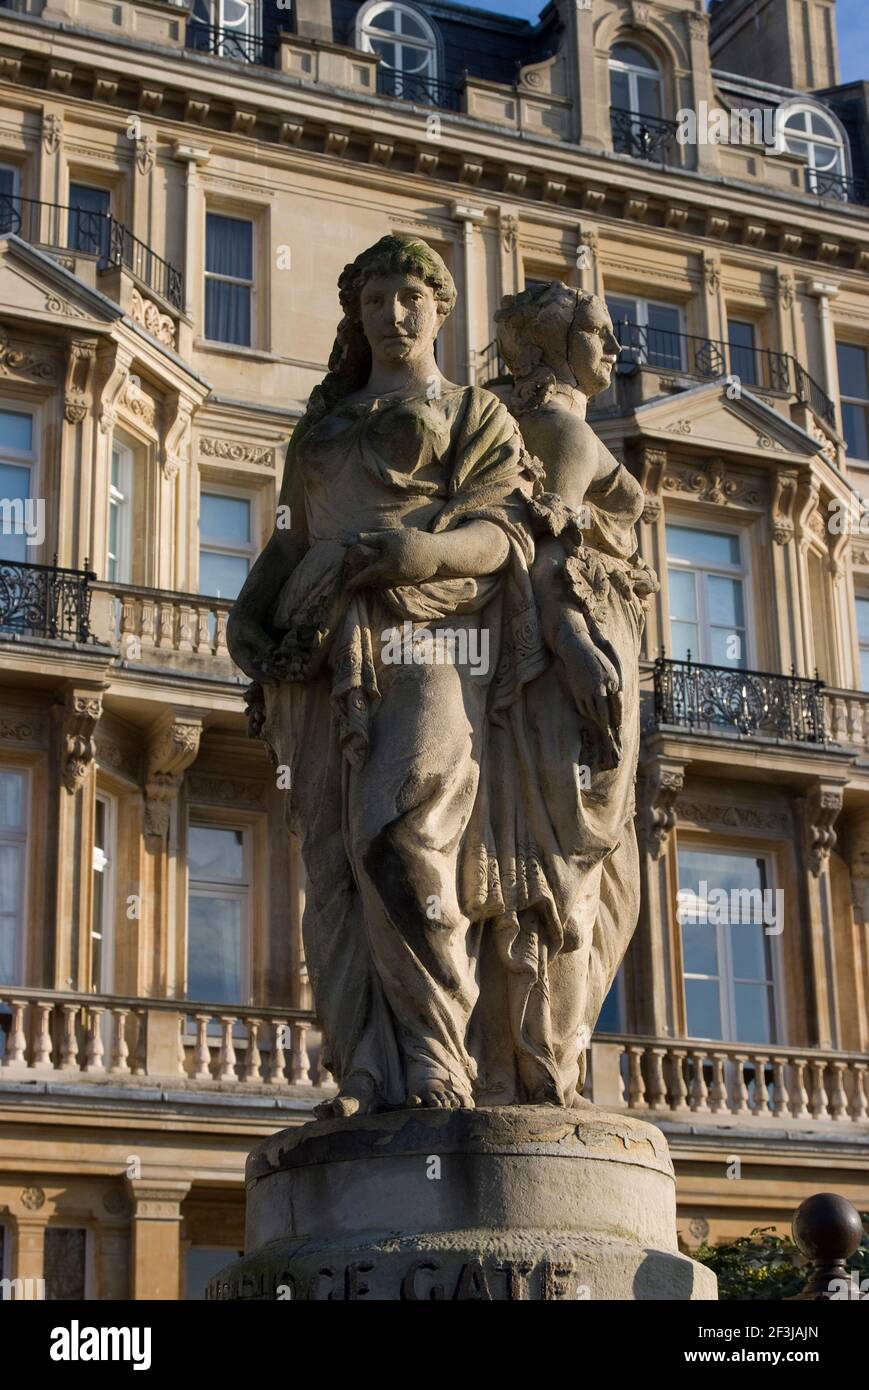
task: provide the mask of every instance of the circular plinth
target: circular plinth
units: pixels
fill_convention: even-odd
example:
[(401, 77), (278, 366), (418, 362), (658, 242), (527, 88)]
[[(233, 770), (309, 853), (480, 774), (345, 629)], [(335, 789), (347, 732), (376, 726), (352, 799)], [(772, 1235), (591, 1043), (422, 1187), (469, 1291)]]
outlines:
[(311, 1300), (481, 1300), (715, 1299), (717, 1282), (711, 1272), (677, 1252), (674, 1177), (666, 1140), (653, 1125), (591, 1108), (579, 1110), (519, 1106), (468, 1111), (406, 1110), (362, 1118), (316, 1122), (281, 1132), (258, 1146), (248, 1159), (246, 1255), (211, 1281), (209, 1298)]

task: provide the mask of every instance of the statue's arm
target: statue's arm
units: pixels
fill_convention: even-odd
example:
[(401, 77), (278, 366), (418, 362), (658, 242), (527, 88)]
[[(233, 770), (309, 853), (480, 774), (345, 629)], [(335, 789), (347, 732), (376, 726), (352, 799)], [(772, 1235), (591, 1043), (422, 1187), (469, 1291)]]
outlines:
[(262, 661), (274, 651), (276, 644), (267, 629), (269, 617), (280, 590), (308, 549), (308, 541), (303, 480), (295, 458), (294, 438), (288, 450), (280, 496), (278, 521), (268, 542), (251, 569), (234, 605), (227, 624), (227, 645), (233, 660), (252, 679), (261, 683), (272, 678), (263, 673)]

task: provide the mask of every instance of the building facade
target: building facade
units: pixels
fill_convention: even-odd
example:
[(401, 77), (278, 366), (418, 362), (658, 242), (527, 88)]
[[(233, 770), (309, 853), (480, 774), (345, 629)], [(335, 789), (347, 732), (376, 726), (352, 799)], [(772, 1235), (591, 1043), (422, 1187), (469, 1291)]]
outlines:
[(135, 0), (10, 0), (0, 10), (0, 1278), (44, 1280), (47, 1297), (190, 1298), (243, 1245), (243, 1158), (259, 1137), (307, 1118), (330, 1079), (323, 1072), (300, 938), (305, 882), (297, 848), (282, 830), (283, 790), (261, 746), (246, 737), (242, 677), (226, 652), (226, 614), (273, 526), (285, 446), (329, 355), (339, 312), (334, 284), (344, 264), (389, 230), (416, 232), (436, 247), (455, 275), (460, 304), (439, 338), (440, 367), (452, 381), (499, 382), (492, 316), (503, 295), (551, 278), (606, 296), (624, 350), (612, 389), (592, 404), (595, 429), (645, 486), (640, 550), (662, 578), (646, 630), (638, 812), (643, 890), (642, 920), (591, 1044), (590, 1097), (655, 1119), (672, 1145), (684, 1249), (788, 1220), (805, 1195), (828, 1188), (869, 1206), (869, 529), (861, 501), (869, 481), (869, 85), (839, 85), (833, 0), (672, 0), (552, 0), (535, 24), (427, 0)]

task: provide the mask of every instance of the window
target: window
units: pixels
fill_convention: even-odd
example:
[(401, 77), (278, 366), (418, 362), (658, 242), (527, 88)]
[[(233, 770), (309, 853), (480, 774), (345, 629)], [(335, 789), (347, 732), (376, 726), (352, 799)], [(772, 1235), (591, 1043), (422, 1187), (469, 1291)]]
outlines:
[(99, 255), (102, 260), (107, 259), (109, 248), (109, 219), (111, 203), (110, 191), (101, 188), (71, 183), (69, 193), (68, 234), (68, 246), (70, 250)]
[(0, 165), (0, 235), (19, 232), (21, 224), (21, 206), (18, 194), (18, 170), (14, 167)]
[(671, 654), (676, 661), (692, 660), (715, 665), (744, 669), (748, 668), (745, 608), (745, 571), (742, 563), (740, 537), (736, 534), (679, 525), (666, 525), (670, 617)]
[(95, 804), (95, 818), (92, 875), (93, 886), (92, 899), (90, 990), (94, 993), (110, 993), (114, 984), (114, 941), (113, 937), (114, 903), (113, 851), (115, 835), (115, 803), (103, 795), (98, 795)]
[(365, 51), (379, 54), (381, 58), (379, 77), (381, 88), (389, 94), (410, 99), (431, 95), (431, 82), (437, 78), (437, 46), (435, 34), (422, 15), (405, 5), (390, 3), (374, 3), (361, 11), (358, 20), (359, 46)]
[(236, 598), (248, 574), (255, 552), (253, 536), (253, 505), (251, 499), (221, 491), (211, 490), (200, 493), (200, 570), (199, 593), (209, 596), (232, 599)]
[(206, 219), (205, 313), (205, 335), (210, 341), (230, 343), (241, 346), (252, 346), (254, 277), (254, 226), (250, 220), (209, 212)]
[(618, 296), (607, 296), (606, 301), (617, 337), (623, 350), (619, 361), (645, 364), (678, 371), (683, 369), (683, 342), (681, 313), (677, 306)]
[(755, 325), (749, 321), (742, 321), (728, 318), (728, 338), (730, 366), (730, 373), (744, 383), (751, 384), (759, 384), (759, 377), (755, 352)]
[(625, 1008), (624, 989), (624, 964), (619, 969), (602, 1005), (600, 1014), (594, 1028), (594, 1033), (620, 1033), (624, 1031)]
[(849, 456), (861, 460), (869, 460), (869, 368), (866, 348), (839, 342), (837, 348), (838, 372), (843, 428)]
[(653, 59), (641, 49), (632, 44), (620, 43), (612, 47), (609, 64), (611, 105), (613, 110), (638, 116), (660, 118), (662, 111), (662, 82), (660, 73)]
[(112, 447), (109, 505), (107, 561), (107, 576), (110, 581), (130, 584), (132, 571), (131, 534), (133, 458), (132, 449), (116, 440)]
[(0, 499), (7, 504), (0, 519), (0, 561), (23, 562), (28, 559), (28, 525), (31, 502), (32, 469), (36, 458), (34, 414), (22, 410), (2, 408), (0, 412)]
[(195, 0), (191, 21), (190, 46), (221, 56), (249, 61), (260, 61), (259, 43), (260, 21), (258, 0)]
[(23, 984), (24, 944), (28, 795), (27, 774), (21, 770), (6, 768), (0, 770), (0, 982), (8, 984)]
[(780, 129), (785, 148), (789, 153), (797, 155), (806, 161), (806, 185), (809, 191), (827, 196), (831, 194), (845, 200), (847, 196), (846, 173), (842, 138), (837, 126), (830, 116), (813, 107), (799, 106), (779, 109)]
[(205, 1300), (208, 1281), (228, 1264), (241, 1257), (243, 1252), (233, 1247), (205, 1246), (191, 1246), (187, 1251), (185, 1269), (185, 1298), (189, 1301)]
[(190, 824), (188, 834), (188, 882), (187, 997), (198, 1002), (239, 1004), (245, 1001), (248, 994), (249, 844), (244, 830), (208, 825)]
[(679, 916), (681, 928), (686, 1026), (688, 1037), (724, 1041), (768, 1044), (776, 1042), (773, 965), (769, 927), (779, 928), (765, 859), (750, 854), (723, 850), (693, 850), (679, 847)]
[(856, 597), (856, 615), (859, 652), (860, 689), (869, 693), (869, 597)]
[(82, 1228), (71, 1228), (48, 1226), (44, 1234), (44, 1261), (45, 1299), (55, 1301), (83, 1301), (87, 1296), (87, 1231)]

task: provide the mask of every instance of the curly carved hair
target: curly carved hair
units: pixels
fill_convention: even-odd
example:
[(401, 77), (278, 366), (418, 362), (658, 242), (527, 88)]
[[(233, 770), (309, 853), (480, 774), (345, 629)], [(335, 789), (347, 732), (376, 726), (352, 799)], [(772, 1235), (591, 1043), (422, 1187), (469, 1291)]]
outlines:
[(559, 372), (568, 366), (568, 345), (574, 325), (581, 326), (589, 308), (600, 302), (597, 296), (572, 289), (556, 280), (524, 290), (515, 296), (505, 296), (494, 317), (500, 352), (515, 380), (509, 404), (512, 413), (520, 414), (543, 405), (551, 398), (556, 386)]
[(446, 318), (456, 303), (456, 288), (450, 272), (441, 257), (425, 242), (411, 235), (390, 234), (382, 238), (345, 267), (338, 280), (339, 300), (344, 312), (329, 359), (327, 375), (310, 396), (304, 422), (312, 423), (321, 418), (342, 398), (364, 386), (370, 374), (372, 362), (370, 347), (362, 331), (360, 301), (364, 286), (372, 277), (396, 274), (412, 275), (420, 279), (434, 291), (440, 317)]

